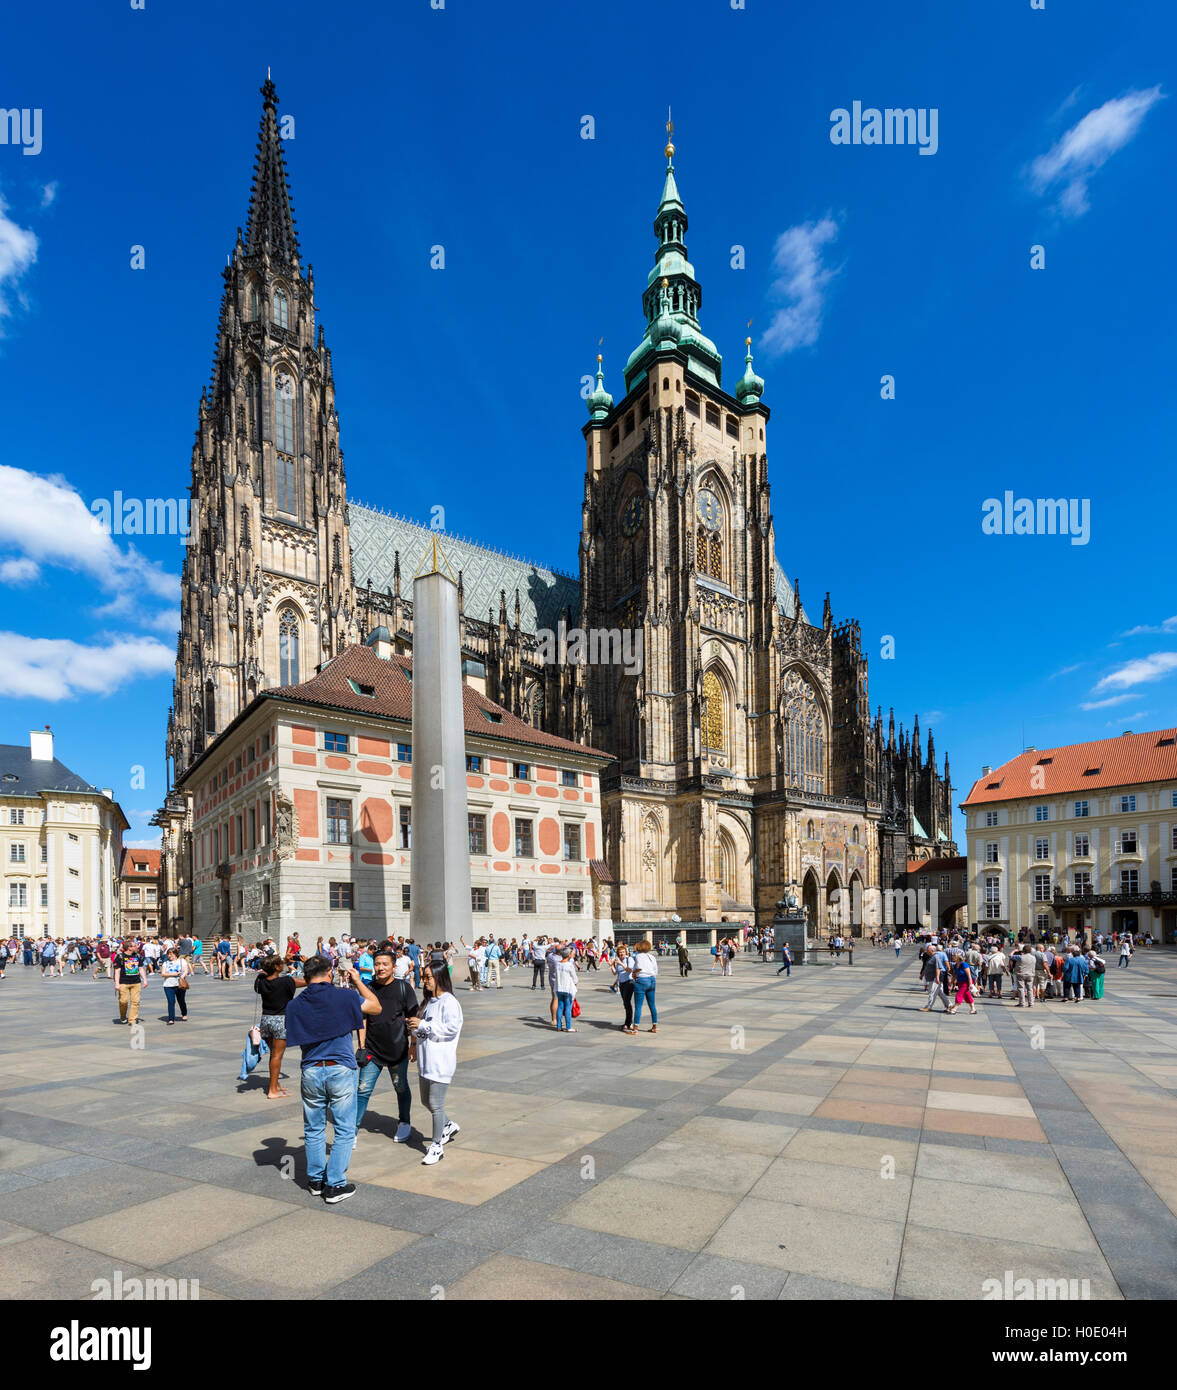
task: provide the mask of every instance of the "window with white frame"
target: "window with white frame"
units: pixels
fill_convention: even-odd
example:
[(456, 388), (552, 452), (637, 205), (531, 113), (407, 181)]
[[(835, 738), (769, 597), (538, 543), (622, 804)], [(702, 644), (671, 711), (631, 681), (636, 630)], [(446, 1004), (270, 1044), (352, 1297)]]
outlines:
[(986, 916), (990, 918), (996, 918), (1000, 916), (1000, 879), (995, 876), (990, 876), (985, 879), (985, 894)]
[(14, 825), (23, 825), (25, 822), (24, 818), (25, 813), (23, 808), (10, 808), (9, 813), (9, 824)]
[(985, 846), (985, 863), (999, 863), (998, 846), (997, 842), (987, 842)]
[(1033, 890), (1034, 901), (1039, 902), (1049, 901), (1051, 897), (1051, 874), (1034, 874)]
[(1074, 839), (1074, 854), (1078, 857), (1088, 857), (1089, 853), (1089, 836), (1084, 833), (1076, 833)]
[(998, 823), (998, 812), (994, 810), (990, 810), (985, 812), (985, 827), (995, 827)]
[(1077, 819), (1089, 816), (1089, 804), (1087, 800), (1082, 800), (1074, 802), (1074, 815)]
[(950, 888), (950, 874), (941, 874), (939, 877), (939, 888), (941, 892), (947, 893)]
[(1134, 854), (1138, 852), (1138, 844), (1136, 830), (1126, 830), (1121, 833), (1119, 845), (1119, 853), (1124, 854)]
[(1134, 793), (1127, 795), (1122, 795), (1120, 800), (1121, 802), (1120, 809), (1122, 813), (1135, 812), (1136, 808), (1136, 797)]
[(579, 824), (573, 823), (567, 823), (564, 827), (564, 860), (569, 861), (579, 861), (581, 857), (581, 828)]
[(1044, 860), (1049, 858), (1049, 840), (1044, 837), (1035, 839), (1035, 858), (1039, 860)]
[(10, 890), (9, 897), (9, 907), (28, 907), (27, 884), (20, 882), (14, 882), (9, 885)]
[(1036, 915), (1036, 930), (1039, 936), (1050, 930), (1051, 924), (1051, 915), (1046, 913), (1040, 913)]
[(1091, 877), (1090, 871), (1082, 870), (1076, 870), (1073, 875), (1074, 883), (1074, 893), (1078, 896), (1090, 896), (1092, 892)]
[(1137, 894), (1139, 890), (1139, 871), (1135, 868), (1121, 868), (1120, 873), (1120, 893), (1125, 894)]
[(1049, 805), (1037, 805), (1035, 808), (1035, 819), (1040, 822), (1049, 820)]

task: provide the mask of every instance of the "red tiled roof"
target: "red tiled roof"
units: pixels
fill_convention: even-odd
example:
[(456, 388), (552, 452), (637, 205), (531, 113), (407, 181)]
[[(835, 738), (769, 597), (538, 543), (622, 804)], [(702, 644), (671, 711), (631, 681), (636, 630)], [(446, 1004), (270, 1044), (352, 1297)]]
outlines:
[(591, 871), (596, 880), (603, 883), (609, 883), (613, 882), (607, 863), (601, 859), (590, 859), (588, 862)]
[[(314, 705), (412, 722), (412, 684), (406, 673), (413, 670), (410, 656), (380, 657), (368, 646), (354, 645), (345, 649), (314, 678), (301, 684), (265, 691), (266, 698), (283, 698)], [(463, 710), (465, 731), (471, 735), (575, 753), (611, 761), (613, 755), (536, 729), (463, 682)], [(350, 686), (349, 679), (358, 685), (373, 687), (374, 696), (358, 695)]]
[[(120, 877), (158, 877), (160, 870), (161, 851), (157, 850), (124, 848), (120, 872)], [(146, 863), (147, 869), (141, 872), (135, 866), (140, 863)]]
[[(977, 780), (963, 804), (968, 805), (1071, 793), (1089, 789), (1123, 787), (1152, 782), (1177, 781), (1177, 729), (1171, 728), (1049, 749), (1027, 751)], [(1040, 768), (1040, 776), (1034, 776), (1034, 768)]]
[(967, 862), (964, 856), (956, 856), (907, 861), (907, 873), (918, 873), (958, 872), (966, 869)]

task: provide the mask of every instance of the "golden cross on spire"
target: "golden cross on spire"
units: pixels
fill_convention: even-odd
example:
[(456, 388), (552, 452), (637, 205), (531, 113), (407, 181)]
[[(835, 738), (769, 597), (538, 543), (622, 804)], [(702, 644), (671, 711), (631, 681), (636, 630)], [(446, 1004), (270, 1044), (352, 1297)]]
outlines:
[(667, 144), (665, 148), (665, 154), (669, 162), (673, 156), (675, 149), (672, 139), (674, 128), (671, 112), (671, 108), (668, 104), (668, 119), (666, 125), (666, 129), (668, 137)]

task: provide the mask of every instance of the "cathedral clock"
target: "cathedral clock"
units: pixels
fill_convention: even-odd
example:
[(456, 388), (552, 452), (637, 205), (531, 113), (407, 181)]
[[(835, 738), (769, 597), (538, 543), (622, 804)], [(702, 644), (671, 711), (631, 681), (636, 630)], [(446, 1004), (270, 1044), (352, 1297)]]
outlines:
[(635, 494), (627, 500), (622, 512), (621, 519), (622, 531), (625, 537), (630, 538), (634, 536), (641, 525), (643, 514), (643, 503), (640, 495)]
[(700, 521), (708, 530), (715, 531), (719, 529), (722, 518), (722, 506), (717, 496), (712, 491), (704, 489), (698, 493), (696, 504), (696, 510)]

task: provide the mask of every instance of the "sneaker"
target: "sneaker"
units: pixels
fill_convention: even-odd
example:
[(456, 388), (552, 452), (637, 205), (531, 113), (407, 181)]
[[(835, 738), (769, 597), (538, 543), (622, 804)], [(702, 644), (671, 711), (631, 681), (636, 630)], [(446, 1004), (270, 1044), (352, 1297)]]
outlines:
[(448, 1121), (443, 1130), (442, 1143), (447, 1144), (460, 1133), (460, 1127), (455, 1121)]
[(322, 1195), (323, 1189), (323, 1183), (322, 1179), (308, 1179), (308, 1190), (313, 1195), (318, 1196)]
[(444, 1156), (444, 1144), (435, 1143), (431, 1143), (421, 1163), (427, 1166), (435, 1164)]
[(323, 1195), (326, 1204), (335, 1204), (345, 1200), (356, 1193), (356, 1184), (348, 1183), (342, 1185), (324, 1188)]
[(398, 1125), (393, 1141), (397, 1143), (404, 1143), (408, 1141), (412, 1133), (412, 1128), (410, 1124), (406, 1122), (401, 1122)]

